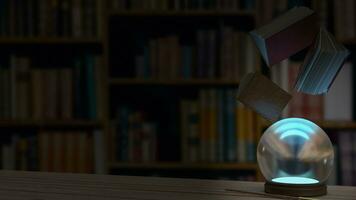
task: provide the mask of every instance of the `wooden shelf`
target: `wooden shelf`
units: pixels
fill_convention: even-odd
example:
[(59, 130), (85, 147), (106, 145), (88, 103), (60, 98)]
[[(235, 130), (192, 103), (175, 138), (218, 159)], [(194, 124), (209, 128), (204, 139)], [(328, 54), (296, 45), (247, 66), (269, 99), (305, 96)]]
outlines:
[(101, 127), (102, 123), (98, 121), (77, 120), (67, 120), (69, 121), (63, 120), (45, 120), (41, 121), (27, 120), (0, 120), (0, 128), (9, 127), (85, 127), (90, 128)]
[[(356, 122), (350, 121), (312, 121), (322, 128), (327, 129), (356, 129)], [(267, 127), (271, 125), (272, 124), (264, 120), (262, 123), (264, 127)]]
[(119, 163), (111, 163), (110, 166), (111, 169), (121, 169), (125, 168), (136, 169), (162, 169), (183, 170), (187, 169), (214, 170), (258, 170), (258, 168), (257, 164), (253, 163), (190, 163), (170, 162), (148, 163), (123, 163), (117, 162)]
[(203, 16), (239, 16), (254, 17), (256, 12), (254, 10), (248, 11), (242, 11), (244, 10), (238, 11), (217, 11), (211, 10), (213, 11), (116, 11), (110, 12), (109, 16), (124, 16), (128, 17), (133, 16), (133, 17), (138, 16), (165, 16), (180, 17), (184, 17), (186, 16), (191, 17), (198, 16), (196, 17)]
[(98, 39), (94, 38), (66, 38), (46, 37), (0, 37), (0, 44), (99, 44), (102, 42)]
[(203, 85), (209, 85), (220, 86), (218, 85), (225, 86), (238, 86), (238, 81), (220, 80), (199, 79), (181, 80), (152, 80), (132, 79), (126, 79), (116, 78), (114, 79), (110, 79), (109, 82), (112, 85), (124, 85), (122, 86), (131, 85), (151, 85), (172, 86), (182, 86)]

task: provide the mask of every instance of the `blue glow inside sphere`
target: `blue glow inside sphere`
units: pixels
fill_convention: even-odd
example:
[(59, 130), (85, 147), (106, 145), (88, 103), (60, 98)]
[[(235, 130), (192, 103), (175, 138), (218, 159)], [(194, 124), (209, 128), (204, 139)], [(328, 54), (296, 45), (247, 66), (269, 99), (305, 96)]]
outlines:
[(334, 153), (332, 144), (326, 133), (318, 126), (314, 123), (305, 119), (299, 118), (287, 118), (276, 122), (265, 131), (261, 138), (257, 148), (257, 160), (260, 169), (267, 181), (278, 183), (295, 184), (321, 184), (325, 183), (333, 167), (334, 161)]

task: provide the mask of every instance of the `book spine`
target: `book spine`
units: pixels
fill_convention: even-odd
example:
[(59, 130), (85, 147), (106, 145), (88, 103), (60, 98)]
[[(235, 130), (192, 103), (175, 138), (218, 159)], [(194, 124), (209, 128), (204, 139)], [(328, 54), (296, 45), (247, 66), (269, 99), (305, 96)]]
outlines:
[(226, 130), (227, 128), (226, 133), (227, 134), (226, 141), (227, 155), (226, 160), (227, 162), (231, 162), (236, 161), (236, 149), (235, 124), (235, 108), (234, 91), (230, 89), (231, 90), (227, 90), (226, 98)]
[(238, 162), (244, 163), (247, 161), (246, 157), (247, 153), (246, 136), (246, 134), (248, 130), (246, 130), (246, 108), (240, 103), (238, 103), (236, 107), (236, 118), (237, 130), (236, 128), (237, 134), (236, 136), (237, 140), (237, 158)]
[(76, 171), (76, 152), (76, 145), (77, 145), (75, 141), (76, 137), (76, 133), (74, 132), (66, 132), (64, 135), (64, 141), (65, 139), (64, 148), (64, 156), (66, 161), (64, 165), (64, 171), (67, 172), (72, 172), (72, 173)]
[(76, 37), (80, 37), (83, 35), (82, 32), (82, 22), (83, 24), (82, 14), (83, 10), (81, 5), (82, 5), (81, 0), (73, 0), (72, 3), (72, 16), (73, 22), (72, 26), (73, 36)]
[(189, 161), (192, 162), (198, 162), (200, 153), (199, 152), (199, 148), (201, 144), (201, 141), (199, 137), (199, 119), (200, 121), (199, 114), (199, 106), (197, 101), (190, 101), (188, 106), (189, 116), (188, 115), (189, 121), (189, 144)]
[(215, 78), (216, 76), (216, 70), (217, 60), (216, 56), (217, 54), (216, 50), (217, 48), (216, 39), (217, 35), (215, 30), (209, 30), (207, 33), (208, 40), (207, 41), (207, 65), (208, 69), (207, 70), (207, 74), (208, 78)]
[(183, 79), (187, 79), (192, 78), (192, 56), (193, 52), (192, 51), (192, 47), (190, 46), (183, 46), (182, 49), (182, 77)]
[(11, 85), (10, 83), (11, 90), (10, 88), (11, 96), (11, 100), (10, 98), (11, 106), (11, 117), (12, 119), (16, 119), (17, 117), (17, 105), (16, 103), (17, 99), (16, 84), (17, 80), (16, 82), (17, 65), (17, 61), (16, 57), (12, 55), (10, 58), (10, 67)]
[(43, 79), (42, 70), (32, 70), (31, 73), (32, 79), (31, 77), (32, 96), (32, 112), (33, 110), (32, 117), (37, 120), (38, 120), (42, 119), (43, 115), (43, 101), (42, 103), (43, 97), (43, 90), (42, 85), (43, 85), (42, 81)]
[(52, 132), (53, 138), (53, 171), (58, 172), (64, 172), (65, 170), (65, 164), (64, 143), (64, 136), (63, 132)]
[(38, 162), (38, 146), (37, 139), (36, 135), (31, 135), (26, 138), (27, 140), (27, 147), (26, 156), (27, 170), (30, 171), (38, 171), (39, 167)]
[(188, 132), (189, 134), (189, 122), (190, 124), (189, 117), (189, 102), (185, 100), (182, 100), (180, 104), (180, 113), (181, 117), (180, 121), (181, 125), (181, 154), (182, 162), (188, 162), (189, 160), (189, 154), (190, 150), (189, 139)]
[(93, 134), (94, 140), (93, 138), (94, 146), (94, 168), (95, 174), (105, 174), (107, 170), (105, 168), (105, 161), (106, 163), (105, 157), (105, 153), (104, 136), (102, 131), (98, 130), (94, 130)]
[(60, 92), (61, 104), (60, 108), (61, 118), (64, 119), (72, 119), (73, 115), (73, 74), (71, 69), (64, 69), (59, 71), (59, 74), (60, 72), (62, 78), (58, 81), (60, 81)]
[(76, 134), (78, 135), (76, 143), (77, 143), (78, 147), (78, 157), (77, 166), (78, 172), (83, 173), (87, 173), (87, 160), (88, 156), (87, 155), (88, 151), (87, 140), (87, 136), (85, 132), (77, 132)]
[(252, 110), (248, 109), (246, 111), (247, 117), (246, 115), (247, 120), (246, 125), (247, 123), (246, 138), (246, 161), (249, 162), (255, 162), (256, 160), (256, 136), (255, 138), (256, 130), (254, 125), (256, 124), (256, 123), (254, 119), (254, 115)]
[(200, 143), (200, 161), (202, 162), (206, 162), (207, 160), (207, 147), (208, 149), (207, 140), (208, 136), (207, 121), (207, 101), (208, 99), (206, 93), (208, 91), (204, 90), (201, 90), (199, 93), (199, 99), (200, 103), (199, 108), (199, 119)]
[(88, 118), (91, 119), (95, 119), (97, 118), (97, 114), (96, 107), (97, 105), (95, 81), (94, 73), (95, 63), (94, 57), (91, 55), (87, 55), (86, 58), (86, 82), (86, 92), (88, 96)]
[(216, 98), (217, 96), (216, 91), (215, 89), (211, 89), (207, 92), (209, 92), (209, 105), (208, 110), (209, 124), (208, 122), (209, 130), (209, 157), (208, 161), (212, 162), (213, 163), (217, 161), (217, 145), (218, 141), (217, 128), (217, 102)]
[(224, 90), (217, 90), (217, 116), (217, 127), (218, 135), (217, 154), (217, 158), (218, 162), (224, 162), (224, 146), (225, 148), (224, 135), (226, 130), (225, 123), (225, 119), (224, 112), (226, 104), (224, 102), (224, 97), (225, 93)]
[(128, 120), (129, 116), (129, 109), (125, 106), (121, 106), (118, 112), (118, 120), (119, 118), (118, 125), (118, 133), (117, 139), (118, 139), (117, 143), (118, 143), (117, 147), (118, 159), (120, 161), (129, 161), (128, 155), (129, 153), (129, 140), (129, 124)]
[(43, 132), (39, 132), (37, 138), (38, 136), (39, 154), (39, 170), (42, 171), (49, 171), (49, 155), (50, 157), (49, 151), (50, 145), (49, 136), (47, 133)]
[(85, 108), (83, 104), (83, 92), (82, 92), (84, 88), (82, 87), (83, 83), (83, 75), (82, 66), (83, 64), (80, 59), (76, 59), (78, 60), (75, 60), (74, 69), (74, 108), (74, 114), (75, 118), (80, 119), (84, 118), (84, 108)]
[(339, 144), (343, 144), (339, 146), (341, 147), (340, 148), (341, 174), (341, 184), (344, 185), (352, 185), (352, 138), (350, 133), (348, 132), (342, 132), (338, 133), (339, 138), (338, 139)]

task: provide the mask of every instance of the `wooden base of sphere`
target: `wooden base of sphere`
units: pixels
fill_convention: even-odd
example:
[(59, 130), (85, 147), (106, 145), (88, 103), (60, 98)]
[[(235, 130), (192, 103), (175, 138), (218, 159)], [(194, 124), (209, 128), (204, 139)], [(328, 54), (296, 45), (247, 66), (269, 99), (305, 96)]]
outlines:
[(266, 193), (283, 195), (289, 196), (302, 197), (308, 197), (321, 196), (326, 194), (327, 192), (327, 188), (325, 184), (289, 184), (270, 182), (266, 182), (265, 185), (265, 191)]

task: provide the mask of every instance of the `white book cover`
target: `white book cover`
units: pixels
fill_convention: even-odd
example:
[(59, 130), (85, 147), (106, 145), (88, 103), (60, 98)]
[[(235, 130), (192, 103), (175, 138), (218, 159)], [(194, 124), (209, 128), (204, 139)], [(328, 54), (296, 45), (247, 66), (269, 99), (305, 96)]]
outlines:
[(329, 92), (325, 94), (324, 105), (324, 120), (352, 120), (353, 102), (353, 92), (352, 85), (353, 81), (352, 74), (353, 67), (351, 63), (346, 63), (341, 69), (333, 84), (329, 90)]

